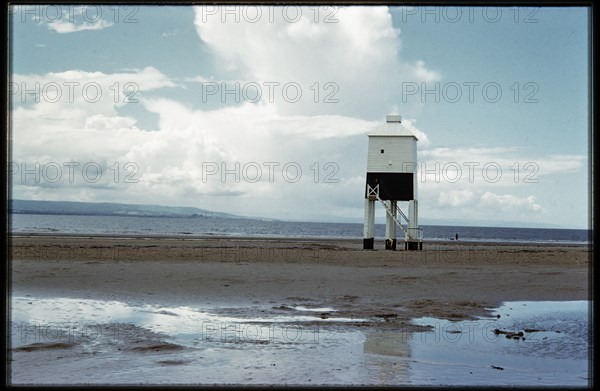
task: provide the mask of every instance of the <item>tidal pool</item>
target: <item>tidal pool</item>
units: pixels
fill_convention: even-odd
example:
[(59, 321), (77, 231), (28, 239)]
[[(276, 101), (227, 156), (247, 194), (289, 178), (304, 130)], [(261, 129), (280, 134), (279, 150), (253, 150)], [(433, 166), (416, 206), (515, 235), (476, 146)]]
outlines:
[[(283, 313), (264, 306), (246, 308), (131, 306), (121, 302), (57, 298), (13, 297), (11, 301), (11, 321), (8, 328), (11, 343), (10, 378), (12, 384), (219, 384), (468, 385), (588, 385), (590, 371), (588, 359), (590, 354), (587, 301), (553, 302), (508, 302), (495, 310), (493, 317), (471, 321), (451, 322), (433, 318), (414, 318), (413, 324), (433, 326), (430, 331), (413, 332), (375, 327), (360, 327), (355, 324), (363, 320), (336, 316), (334, 308), (291, 307)], [(518, 338), (507, 338), (505, 333), (524, 333)], [(319, 315), (320, 311), (329, 313), (324, 320)]]

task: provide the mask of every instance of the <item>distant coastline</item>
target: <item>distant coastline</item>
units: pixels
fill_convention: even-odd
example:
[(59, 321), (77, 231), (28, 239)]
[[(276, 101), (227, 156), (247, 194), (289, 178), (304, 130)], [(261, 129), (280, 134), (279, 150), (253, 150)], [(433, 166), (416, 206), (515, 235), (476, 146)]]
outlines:
[[(208, 210), (195, 207), (170, 206), (147, 204), (133, 204), (102, 202), (30, 200), (13, 199), (8, 202), (8, 214), (20, 215), (91, 216), (136, 217), (179, 218), (196, 218), (203, 219), (208, 218), (237, 219), (272, 222), (307, 223), (342, 224), (363, 224), (362, 218), (346, 218), (334, 217), (317, 219), (289, 218), (279, 218), (260, 216), (246, 216)], [(555, 226), (531, 222), (524, 227), (523, 222), (513, 221), (491, 221), (424, 218), (419, 221), (422, 226), (438, 226), (455, 227), (460, 230), (477, 227), (516, 228), (551, 230), (590, 230), (585, 227), (577, 227)], [(376, 221), (376, 224), (382, 224), (384, 221)]]
[(118, 216), (141, 217), (172, 217), (195, 218), (224, 218), (245, 219), (246, 217), (221, 212), (217, 212), (191, 207), (175, 207), (156, 205), (128, 204), (116, 203), (73, 202), (69, 201), (46, 201), (24, 200), (13, 199), (9, 203), (8, 212), (12, 214), (64, 215), (97, 216)]

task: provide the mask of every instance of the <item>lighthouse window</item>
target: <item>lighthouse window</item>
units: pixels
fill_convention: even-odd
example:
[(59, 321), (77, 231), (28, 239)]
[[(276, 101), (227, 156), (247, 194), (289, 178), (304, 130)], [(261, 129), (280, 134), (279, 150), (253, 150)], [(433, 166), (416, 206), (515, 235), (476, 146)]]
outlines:
[(384, 149), (382, 149), (380, 150), (382, 154), (384, 153)]

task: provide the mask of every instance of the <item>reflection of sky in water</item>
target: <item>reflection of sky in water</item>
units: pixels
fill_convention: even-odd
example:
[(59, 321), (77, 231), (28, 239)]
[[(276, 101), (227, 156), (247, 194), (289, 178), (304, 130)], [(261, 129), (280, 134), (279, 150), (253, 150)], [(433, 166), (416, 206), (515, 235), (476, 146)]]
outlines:
[[(513, 302), (507, 303), (495, 310), (491, 319), (481, 319), (474, 321), (452, 322), (431, 318), (420, 318), (413, 321), (417, 324), (435, 326), (435, 331), (421, 334), (419, 338), (414, 338), (414, 344), (427, 345), (446, 345), (456, 348), (460, 346), (467, 346), (472, 350), (480, 349), (485, 351), (491, 349), (518, 355), (535, 356), (564, 359), (568, 358), (584, 360), (588, 358), (588, 301), (572, 301), (570, 302)], [(493, 333), (495, 329), (511, 332), (524, 332), (525, 339), (507, 339), (505, 335)]]
[[(240, 317), (219, 315), (189, 307), (175, 307), (171, 308), (152, 306), (133, 307), (121, 302), (63, 298), (43, 299), (36, 299), (25, 297), (12, 297), (12, 305), (11, 322), (16, 325), (29, 324), (65, 329), (77, 324), (89, 328), (91, 324), (129, 323), (184, 340), (181, 342), (188, 342), (210, 336), (219, 338), (223, 334), (240, 333), (242, 338), (259, 340), (270, 337), (275, 332), (269, 329), (269, 324), (278, 323), (325, 322), (317, 315), (298, 315), (294, 312), (283, 315)], [(18, 330), (12, 332), (13, 347), (36, 341), (26, 341), (36, 335), (29, 330), (24, 337)], [(330, 308), (317, 308), (295, 307), (299, 312), (313, 312), (336, 311)], [(364, 319), (336, 317), (327, 317), (326, 322), (338, 322), (359, 321)], [(292, 340), (295, 330), (290, 326), (286, 332)]]
[(309, 308), (302, 306), (297, 306), (295, 307), (290, 307), (292, 308), (299, 311), (321, 312), (333, 312), (338, 311), (334, 309), (329, 307)]
[[(168, 308), (153, 306), (132, 307), (122, 302), (69, 299), (41, 299), (26, 297), (13, 297), (11, 313), (13, 347), (44, 341), (32, 340), (33, 334), (19, 332), (17, 325), (78, 323), (85, 324), (131, 323), (165, 335), (168, 341), (195, 349), (165, 354), (164, 358), (185, 360), (185, 365), (164, 367), (157, 364), (157, 356), (145, 355), (132, 360), (99, 340), (93, 343), (103, 351), (103, 373), (97, 372), (98, 358), (74, 356), (73, 360), (44, 360), (45, 370), (39, 367), (29, 372), (24, 364), (17, 373), (43, 382), (59, 373), (73, 373), (73, 379), (97, 379), (98, 383), (125, 383), (143, 380), (149, 383), (256, 383), (327, 384), (484, 385), (508, 384), (533, 385), (587, 385), (588, 369), (588, 302), (508, 302), (495, 311), (501, 317), (472, 321), (452, 322), (431, 318), (414, 319), (413, 323), (435, 326), (431, 332), (408, 333), (401, 331), (347, 326), (344, 322), (358, 319), (328, 318), (337, 325), (318, 325), (320, 312), (335, 312), (334, 308), (310, 308), (299, 306), (284, 314), (262, 314), (266, 307), (236, 309), (208, 308), (203, 310), (187, 307)], [(525, 333), (525, 340), (513, 340), (494, 333), (495, 328), (515, 332), (530, 328), (544, 331)], [(135, 365), (135, 377), (129, 365)]]
[[(437, 368), (435, 384), (455, 383), (451, 378), (457, 373), (461, 373), (478, 385), (493, 382), (500, 384), (513, 384), (521, 382), (534, 385), (569, 384), (585, 384), (588, 376), (589, 341), (588, 328), (588, 301), (572, 301), (570, 302), (508, 302), (494, 311), (493, 315), (500, 315), (500, 318), (481, 319), (474, 321), (451, 322), (432, 318), (422, 318), (414, 320), (415, 324), (435, 326), (433, 331), (414, 334), (409, 339), (413, 358), (418, 357), (420, 376), (425, 380), (430, 375), (426, 369), (433, 367)], [(496, 335), (495, 329), (511, 332), (524, 332), (525, 340), (508, 338), (504, 334)], [(543, 331), (524, 331), (526, 329)]]

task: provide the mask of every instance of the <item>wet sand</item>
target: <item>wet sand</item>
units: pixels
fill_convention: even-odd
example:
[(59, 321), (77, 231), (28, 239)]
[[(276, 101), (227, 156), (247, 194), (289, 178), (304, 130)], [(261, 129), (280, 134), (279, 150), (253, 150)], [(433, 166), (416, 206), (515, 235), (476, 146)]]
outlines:
[(451, 320), (461, 320), (488, 315), (487, 309), (496, 307), (505, 301), (536, 300), (588, 300), (590, 248), (581, 246), (488, 244), (461, 242), (425, 243), (423, 251), (384, 251), (382, 240), (376, 241), (376, 250), (362, 250), (360, 240), (326, 240), (223, 238), (127, 237), (59, 235), (20, 235), (11, 238), (11, 294), (19, 296), (75, 298), (119, 301), (135, 305), (243, 307), (253, 305), (268, 305), (277, 313), (294, 306), (334, 307), (344, 316), (390, 320), (402, 323), (416, 317), (428, 316)]

